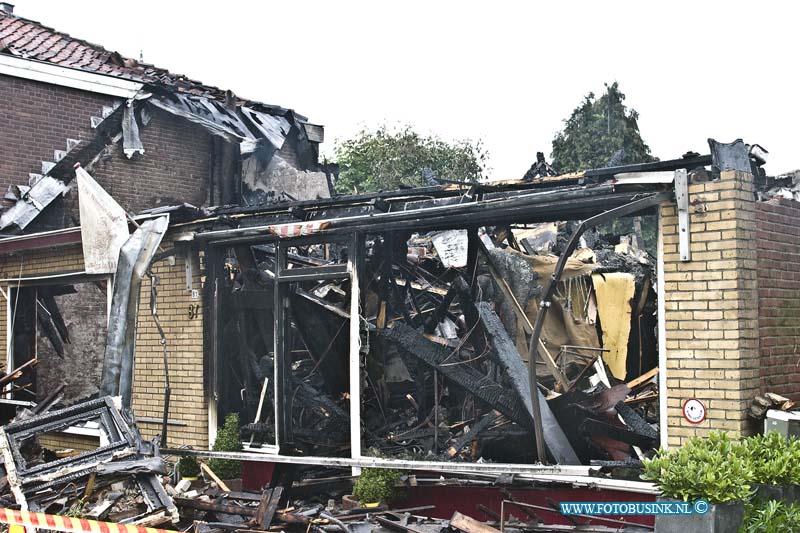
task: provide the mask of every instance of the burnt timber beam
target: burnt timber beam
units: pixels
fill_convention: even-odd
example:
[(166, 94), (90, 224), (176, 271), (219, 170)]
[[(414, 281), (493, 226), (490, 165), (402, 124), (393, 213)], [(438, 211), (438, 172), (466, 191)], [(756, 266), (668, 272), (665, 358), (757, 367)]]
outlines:
[[(538, 415), (533, 402), (526, 367), (516, 347), (499, 318), (493, 310), (488, 302), (480, 302), (477, 307), (481, 322), (492, 350), (493, 359), (497, 362), (504, 371), (520, 401), (524, 404), (532, 421), (531, 425), (535, 425), (537, 418), (543, 426), (544, 433), (543, 437), (551, 458), (558, 464), (581, 464), (579, 459), (547, 403), (541, 391), (537, 391), (539, 399), (538, 406)], [(544, 457), (540, 455), (539, 460), (544, 461)]]
[(441, 302), (437, 306), (425, 324), (424, 329), (425, 333), (432, 334), (436, 328), (446, 316), (450, 306), (455, 298), (458, 292), (455, 285), (451, 285)]
[[(376, 213), (369, 209), (349, 209), (346, 213), (336, 212), (325, 212), (318, 216), (309, 216), (310, 220), (329, 222), (329, 226), (315, 235), (319, 238), (356, 231), (374, 233), (401, 230), (426, 230), (499, 224), (513, 222), (534, 222), (558, 220), (566, 218), (588, 218), (611, 208), (624, 205), (643, 195), (641, 188), (618, 191), (615, 185), (603, 185), (576, 187), (561, 190), (530, 192), (481, 200), (463, 197), (459, 203), (439, 205), (437, 200), (426, 201), (427, 206), (415, 206), (413, 201), (400, 206), (398, 210), (385, 213)], [(195, 233), (196, 240), (227, 246), (241, 242), (265, 242), (278, 239), (272, 232), (272, 225), (293, 222), (285, 213), (270, 218), (259, 217), (259, 225), (234, 229), (202, 232)], [(646, 187), (650, 194), (664, 190), (664, 185)]]
[(629, 428), (637, 434), (657, 440), (659, 436), (658, 432), (651, 427), (641, 416), (623, 401), (616, 403), (615, 408), (618, 414)]
[(588, 170), (584, 172), (584, 176), (588, 178), (603, 177), (608, 177), (623, 173), (670, 171), (681, 169), (693, 169), (699, 167), (707, 166), (712, 164), (712, 154), (707, 155), (698, 156), (646, 163), (626, 165)]
[(189, 508), (209, 512), (214, 512), (237, 515), (249, 518), (255, 517), (257, 510), (251, 507), (245, 507), (237, 505), (224, 505), (187, 498), (175, 497), (174, 501), (177, 506), (184, 508)]
[(416, 358), (433, 369), (438, 371), (447, 379), (525, 428), (530, 428), (530, 418), (521, 401), (510, 391), (500, 384), (495, 382), (473, 367), (463, 364), (457, 365), (443, 364), (450, 355), (451, 349), (428, 340), (418, 331), (402, 323), (396, 323), (393, 327), (378, 331), (379, 335), (396, 344), (402, 352)]
[[(289, 285), (282, 283), (276, 283), (274, 289), (274, 302), (273, 309), (274, 327), (273, 332), (276, 397), (276, 434), (278, 447), (282, 448), (292, 441), (292, 418), (287, 399), (290, 389), (289, 385), (291, 376), (291, 353), (289, 349), (288, 337), (290, 333), (289, 304)], [(280, 241), (276, 245), (275, 263), (274, 274), (279, 280), (288, 266), (287, 253), (288, 244)]]
[(470, 442), (475, 440), (479, 435), (490, 427), (492, 423), (498, 419), (498, 414), (493, 411), (484, 415), (464, 434), (455, 440), (455, 442), (451, 445), (443, 456), (447, 460), (454, 458), (461, 450), (466, 445)]
[(623, 443), (644, 448), (652, 446), (656, 440), (653, 437), (639, 434), (626, 428), (618, 426), (590, 418), (585, 418), (579, 427), (579, 431), (586, 435), (601, 435)]
[(279, 283), (339, 279), (350, 277), (347, 265), (331, 265), (329, 266), (307, 267), (302, 267), (282, 270), (277, 279)]
[(283, 493), (283, 486), (279, 486), (265, 491), (262, 499), (258, 507), (255, 515), (255, 519), (258, 525), (261, 530), (267, 530), (271, 525), (277, 509), (278, 505)]
[(478, 249), (480, 240), (477, 227), (474, 226), (467, 229), (468, 238), (467, 261), (467, 274), (468, 278), (470, 295), (473, 301), (476, 297), (478, 266)]

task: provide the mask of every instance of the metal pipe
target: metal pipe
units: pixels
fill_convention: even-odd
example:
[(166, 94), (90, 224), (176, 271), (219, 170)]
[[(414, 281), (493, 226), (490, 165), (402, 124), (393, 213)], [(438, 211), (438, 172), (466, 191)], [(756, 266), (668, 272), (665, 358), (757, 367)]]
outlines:
[(157, 299), (158, 293), (157, 288), (160, 282), (160, 278), (149, 269), (146, 273), (150, 276), (151, 288), (150, 311), (160, 337), (160, 343), (163, 349), (164, 379), (164, 392), (163, 405), (161, 438), (160, 442), (166, 445), (168, 433), (167, 433), (169, 409), (171, 394), (171, 388), (166, 337), (158, 316), (157, 305)]

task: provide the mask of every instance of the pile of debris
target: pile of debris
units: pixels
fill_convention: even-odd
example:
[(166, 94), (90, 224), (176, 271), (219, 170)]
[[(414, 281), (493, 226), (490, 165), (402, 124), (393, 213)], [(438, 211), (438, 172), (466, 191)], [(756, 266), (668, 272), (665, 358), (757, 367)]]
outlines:
[[(195, 533), (221, 533), (225, 531), (306, 531), (351, 533), (379, 531), (395, 531), (403, 533), (495, 533), (499, 531), (538, 531), (573, 530), (571, 526), (561, 525), (547, 516), (560, 515), (560, 508), (551, 500), (548, 507), (518, 501), (508, 490), (503, 491), (504, 498), (499, 513), (482, 504), (474, 505), (476, 516), (488, 519), (483, 521), (456, 510), (449, 519), (435, 518), (437, 506), (393, 507), (381, 502), (363, 507), (352, 495), (342, 492), (351, 486), (351, 478), (347, 476), (322, 477), (313, 477), (255, 492), (232, 490), (219, 480), (212, 482), (181, 480), (175, 488), (169, 490), (176, 493), (175, 501), (181, 512), (181, 520), (177, 527), (185, 531), (191, 527)], [(582, 531), (620, 531), (619, 526), (624, 525), (627, 531), (647, 531), (653, 528), (608, 517), (573, 516), (570, 522)], [(412, 481), (413, 476), (403, 476), (397, 483), (404, 486)], [(602, 524), (616, 525), (613, 530)]]
[[(379, 456), (451, 461), (491, 461), (507, 463), (612, 464), (639, 460), (658, 443), (656, 306), (654, 262), (642, 245), (641, 229), (612, 243), (596, 233), (587, 234), (583, 247), (571, 255), (557, 284), (538, 344), (536, 367), (539, 408), (532, 400), (527, 364), (529, 347), (541, 295), (557, 264), (557, 252), (575, 225), (564, 223), (427, 233), (393, 232), (367, 238), (360, 347), (367, 360), (361, 376), (361, 421), (366, 449)], [(349, 456), (349, 417), (348, 338), (350, 280), (307, 280), (293, 284), (289, 298), (292, 317), (290, 385), (285, 406), (290, 411), (291, 437), (281, 442), (281, 453), (289, 455)], [(265, 407), (272, 395), (273, 358), (270, 314), (252, 311), (254, 296), (270, 292), (275, 264), (275, 246), (239, 246), (226, 259), (220, 329), (234, 376), (242, 376), (243, 403), (232, 397), (220, 406), (254, 422), (245, 426), (254, 448), (274, 441), (272, 410)], [(308, 245), (289, 248), (289, 268), (344, 264), (350, 252), (345, 245)], [(547, 457), (539, 457), (531, 437), (539, 409), (548, 450)]]
[[(152, 526), (179, 522), (178, 510), (164, 488), (161, 477), (170, 471), (155, 442), (143, 440), (129, 411), (122, 409), (118, 398), (103, 397), (58, 410), (36, 414), (26, 411), (21, 412), (15, 421), (0, 428), (0, 450), (3, 460), (0, 490), (3, 506), (54, 514), (70, 514), (128, 524)], [(42, 445), (47, 440), (57, 443), (58, 436), (76, 437), (82, 435), (99, 436), (100, 447), (88, 446), (84, 451), (73, 449), (51, 449)]]

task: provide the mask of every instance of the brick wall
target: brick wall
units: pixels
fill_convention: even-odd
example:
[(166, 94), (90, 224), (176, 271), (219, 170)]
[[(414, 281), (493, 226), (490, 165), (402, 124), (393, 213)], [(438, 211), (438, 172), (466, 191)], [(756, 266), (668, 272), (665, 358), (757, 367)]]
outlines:
[(100, 438), (92, 436), (58, 432), (53, 432), (36, 436), (39, 445), (53, 451), (60, 450), (71, 449), (78, 453), (94, 450), (100, 446)]
[(756, 241), (758, 256), (758, 281), (760, 353), (760, 384), (762, 392), (774, 392), (800, 401), (800, 203), (784, 199), (776, 199), (769, 202), (756, 203), (757, 230)]
[[(124, 208), (132, 214), (151, 207), (187, 203), (197, 206), (207, 205), (210, 172), (208, 148), (210, 143), (209, 134), (201, 127), (159, 110), (154, 110), (148, 126), (140, 128), (140, 137), (145, 148), (145, 154), (134, 154), (130, 160), (123, 154), (121, 142), (114, 145), (107, 156), (100, 159), (89, 171), (98, 183)], [(65, 197), (52, 203), (25, 232), (33, 232), (79, 225), (77, 184), (73, 181), (69, 191)]]
[(103, 105), (113, 105), (114, 97), (12, 77), (0, 75), (0, 115), (4, 124), (0, 128), (0, 190), (5, 192), (11, 184), (28, 184), (28, 173), (41, 173), (41, 161), (53, 161), (55, 150), (66, 150), (66, 138), (88, 141), (94, 137), (94, 131), (90, 125), (90, 116), (100, 116)]
[[(159, 262), (153, 269), (160, 278), (158, 305), (159, 315), (166, 334), (172, 383), (172, 396), (169, 418), (186, 424), (179, 427), (170, 427), (169, 444), (186, 444), (201, 448), (208, 446), (208, 425), (207, 404), (204, 398), (202, 311), (194, 319), (189, 317), (189, 305), (196, 305), (202, 310), (202, 300), (192, 300), (190, 292), (186, 290), (184, 258), (179, 255), (174, 266), (170, 266), (168, 261)], [(150, 282), (147, 278), (142, 283), (135, 357), (133, 407), (138, 417), (161, 417), (163, 394), (163, 352), (155, 326), (150, 314)], [(0, 257), (0, 278), (15, 278), (20, 275), (45, 274), (82, 270), (83, 262), (80, 245), (58, 248)], [(7, 333), (7, 309), (4, 301), (0, 308), (0, 342), (5, 355)], [(160, 424), (141, 422), (139, 427), (146, 438), (151, 438), (160, 432)], [(202, 297), (199, 259), (195, 257), (193, 285)], [(161, 246), (166, 250), (173, 246), (167, 238)], [(8, 295), (8, 285), (4, 283), (2, 288)], [(2, 367), (7, 359), (2, 356)]]
[[(208, 414), (203, 381), (203, 363), (204, 357), (203, 334), (202, 292), (199, 259), (195, 254), (193, 258), (193, 288), (198, 290), (198, 299), (193, 300), (190, 291), (186, 290), (185, 255), (178, 254), (175, 266), (170, 266), (166, 260), (156, 264), (152, 271), (159, 277), (157, 306), (158, 315), (166, 336), (171, 383), (170, 418), (187, 423), (185, 427), (169, 427), (168, 444), (177, 445), (186, 444), (205, 449), (208, 445)], [(161, 418), (163, 411), (164, 376), (163, 351), (158, 333), (150, 312), (150, 280), (145, 278), (142, 284), (137, 338), (133, 396), (133, 407), (138, 417)], [(141, 422), (141, 428), (144, 435), (150, 437), (160, 432), (160, 424)], [(167, 251), (173, 245), (166, 240), (161, 247)]]
[[(150, 207), (186, 202), (199, 206), (206, 205), (209, 180), (209, 135), (202, 127), (159, 110), (152, 109), (150, 124), (139, 129), (145, 153), (129, 159), (122, 153), (121, 142), (114, 146), (109, 155), (97, 163), (92, 171), (95, 178), (126, 210), (134, 213)], [(28, 173), (41, 173), (41, 161), (54, 161), (54, 150), (66, 150), (66, 139), (89, 141), (96, 136), (89, 122), (92, 116), (100, 117), (103, 107), (121, 102), (118, 98), (23, 79), (0, 75), (0, 114), (3, 118), (3, 126), (0, 131), (0, 190), (4, 191), (12, 184), (28, 185)], [(77, 192), (73, 188), (64, 200), (56, 200), (32, 227), (32, 231), (77, 225)]]
[(209, 181), (209, 154), (210, 136), (203, 127), (153, 108), (149, 125), (140, 128), (140, 135), (145, 151), (143, 155), (135, 154), (130, 160), (123, 154), (121, 143), (115, 146), (111, 158), (94, 166), (94, 176), (102, 187), (130, 212), (136, 212), (159, 205), (173, 205), (184, 202), (199, 206), (206, 205)]
[[(707, 434), (712, 429), (726, 430), (735, 434), (746, 434), (750, 429), (745, 410), (759, 386), (756, 253), (753, 243), (756, 231), (752, 175), (738, 172), (723, 172), (719, 181), (690, 185), (691, 237), (692, 261), (681, 263), (678, 252), (677, 212), (674, 203), (666, 203), (661, 208), (664, 250), (666, 333), (668, 445), (679, 445), (690, 436)], [(682, 416), (683, 401), (695, 397), (706, 405), (707, 419), (699, 425), (691, 425)]]

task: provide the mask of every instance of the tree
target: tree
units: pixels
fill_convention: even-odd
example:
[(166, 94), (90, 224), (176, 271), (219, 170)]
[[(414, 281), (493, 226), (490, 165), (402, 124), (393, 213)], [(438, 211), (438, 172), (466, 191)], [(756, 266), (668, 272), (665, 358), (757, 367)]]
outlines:
[(390, 130), (384, 125), (374, 130), (363, 129), (351, 139), (337, 143), (334, 153), (341, 170), (335, 188), (342, 193), (361, 193), (397, 189), (402, 186), (415, 187), (428, 185), (425, 175), (426, 169), (431, 170), (434, 176), (451, 180), (466, 181), (477, 181), (485, 175), (488, 155), (480, 141), (460, 140), (450, 143), (432, 135), (426, 136), (421, 135), (408, 126)]
[(589, 93), (566, 121), (564, 129), (556, 135), (552, 143), (552, 165), (562, 173), (604, 167), (614, 155), (623, 150), (621, 159), (617, 164), (630, 164), (655, 161), (648, 146), (641, 137), (637, 121), (639, 116), (635, 110), (627, 108), (624, 104), (625, 95), (619, 90), (618, 82), (609, 85), (605, 83), (606, 91), (600, 98), (596, 98), (594, 93)]

